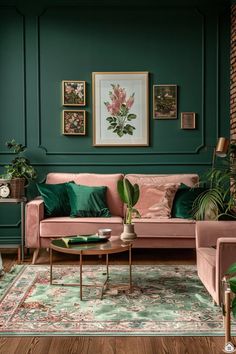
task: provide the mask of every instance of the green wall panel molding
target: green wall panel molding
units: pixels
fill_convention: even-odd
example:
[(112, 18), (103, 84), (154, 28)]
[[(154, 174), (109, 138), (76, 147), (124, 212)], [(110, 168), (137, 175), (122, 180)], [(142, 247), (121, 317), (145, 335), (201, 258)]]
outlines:
[[(66, 78), (71, 79), (76, 75), (71, 73), (71, 66), (64, 68), (66, 61), (65, 57), (61, 61), (61, 65), (56, 59), (64, 45), (66, 48), (73, 47), (74, 58), (81, 55), (80, 46), (92, 41), (91, 37), (94, 37), (94, 25), (98, 33), (96, 26), (99, 18), (99, 29), (101, 32), (99, 35), (100, 44), (104, 50), (104, 40), (107, 27), (101, 29), (101, 23), (106, 24), (108, 15), (104, 14), (104, 10), (97, 9), (96, 16), (85, 23), (84, 18), (88, 18), (88, 8), (82, 8), (79, 13), (74, 14), (74, 10), (66, 9), (67, 12), (65, 17), (65, 9), (49, 8), (40, 16), (38, 29), (40, 54), (39, 63), (39, 76), (40, 80), (38, 146), (48, 155), (75, 155), (126, 154), (123, 148), (109, 148), (92, 147), (91, 103), (88, 107), (88, 120), (90, 123), (88, 136), (77, 139), (63, 136), (53, 128), (55, 124), (51, 125), (51, 132), (48, 128), (48, 116), (56, 123), (61, 115), (61, 81)], [(176, 31), (176, 18), (178, 17), (178, 25), (182, 24), (184, 18), (185, 23), (194, 22), (193, 33), (197, 37), (198, 43), (197, 48), (191, 48), (199, 59), (197, 63), (199, 68), (196, 72), (195, 83), (193, 87), (189, 84), (186, 76), (182, 85), (179, 82), (179, 90), (184, 92), (184, 83), (189, 85), (190, 90), (195, 91), (199, 108), (194, 110), (198, 112), (198, 127), (195, 131), (189, 132), (180, 129), (180, 119), (168, 121), (158, 120), (152, 120), (152, 83), (158, 83), (155, 78), (163, 71), (167, 76), (172, 77), (169, 73), (170, 69), (173, 71), (173, 76), (176, 77), (177, 71), (172, 69), (172, 65), (168, 66), (163, 70), (163, 65), (157, 66), (156, 61), (157, 53), (151, 53), (152, 59), (149, 66), (142, 67), (138, 70), (145, 70), (149, 67), (152, 68), (150, 76), (150, 127), (151, 137), (150, 148), (143, 148), (142, 154), (147, 155), (154, 153), (162, 154), (197, 154), (202, 147), (204, 147), (205, 135), (204, 126), (205, 96), (204, 92), (205, 84), (204, 72), (205, 58), (204, 52), (205, 44), (205, 38), (204, 29), (205, 21), (203, 13), (194, 8), (168, 11), (161, 9), (161, 15), (158, 11), (154, 16), (150, 10), (145, 9), (146, 13), (142, 11), (138, 11), (138, 16), (142, 17), (142, 21), (150, 22), (150, 16), (156, 19), (152, 21), (154, 30), (152, 42), (155, 43), (155, 37), (160, 31), (160, 27), (156, 27), (156, 23), (160, 24), (164, 12), (168, 16), (172, 15), (171, 19), (175, 18), (175, 23), (169, 22), (166, 26), (171, 25), (168, 35), (171, 39), (170, 33)], [(99, 61), (98, 51), (91, 46), (85, 49), (89, 51), (86, 55), (93, 59), (90, 65), (91, 69), (87, 66), (87, 61), (82, 59), (81, 68), (81, 74), (77, 74), (77, 79), (82, 79), (87, 81), (88, 90), (88, 102), (92, 102), (91, 93), (91, 72), (95, 70), (102, 71), (107, 71), (112, 70), (110, 66), (111, 59), (117, 67), (117, 60), (115, 56), (108, 56), (106, 52), (103, 54), (102, 65), (97, 69), (97, 61)], [(76, 41), (74, 37), (70, 38), (64, 38), (64, 28), (69, 26), (74, 34), (72, 23), (72, 22), (79, 33), (78, 25), (83, 34), (86, 33), (85, 26), (90, 35), (84, 39), (79, 37), (78, 41), (80, 45), (75, 46)], [(167, 139), (163, 139), (163, 131), (168, 130), (171, 135), (170, 141), (175, 140), (179, 140), (179, 145), (182, 145), (181, 149), (176, 148), (176, 143), (170, 150), (169, 146), (163, 150), (162, 146)], [(179, 44), (184, 48), (182, 41), (184, 29), (180, 26), (181, 30), (179, 36)], [(133, 147), (126, 149), (127, 153), (132, 155), (138, 148)], [(57, 32), (60, 42), (55, 44), (53, 32)], [(125, 62), (125, 67), (121, 68), (120, 63), (117, 69), (113, 71), (122, 70), (127, 71), (127, 62)], [(128, 46), (122, 50), (129, 53), (125, 56), (129, 58), (130, 47)], [(191, 109), (181, 109), (181, 102), (179, 102), (179, 118), (180, 116), (180, 111), (187, 111)], [(57, 147), (65, 146), (66, 150), (54, 150)], [(174, 37), (167, 49), (175, 43), (176, 38)], [(184, 52), (179, 59), (179, 65), (185, 56)], [(123, 40), (121, 36), (118, 43), (121, 48)], [(184, 75), (181, 69), (178, 81)], [(171, 51), (167, 55), (171, 64)], [(175, 83), (175, 79), (169, 79), (169, 83)], [(150, 27), (146, 29), (148, 35), (150, 36)], [(192, 43), (192, 38), (190, 38), (190, 44), (187, 40), (187, 47)], [(159, 141), (159, 148), (155, 147), (156, 141)], [(50, 25), (54, 20), (54, 26), (53, 31)], [(53, 73), (51, 77), (47, 74), (48, 70)], [(156, 71), (158, 67), (162, 67), (161, 72)], [(74, 145), (80, 151), (73, 151)], [(186, 150), (186, 140), (190, 146)], [(118, 25), (120, 16), (118, 12), (117, 17)], [(145, 29), (146, 22), (142, 29), (146, 35)], [(132, 67), (132, 54), (129, 67)], [(61, 76), (63, 71), (69, 73)], [(179, 101), (181, 101), (182, 97), (180, 92)], [(188, 137), (191, 133), (191, 142)], [(144, 51), (145, 59), (146, 60), (146, 51)], [(122, 25), (126, 19), (122, 19)], [(138, 54), (139, 52), (139, 47), (137, 42)], [(141, 63), (145, 60), (141, 57)], [(199, 89), (196, 91), (196, 83)], [(132, 20), (136, 21), (133, 15)], [(51, 94), (54, 89), (54, 96)], [(160, 19), (155, 17), (160, 15)], [(62, 80), (57, 80), (59, 76)], [(178, 16), (175, 15), (178, 10)], [(133, 71), (138, 69), (134, 67)], [(78, 75), (84, 75), (79, 78)], [(55, 103), (50, 105), (49, 102)], [(112, 11), (108, 7), (108, 11)], [(52, 147), (48, 147), (51, 143)], [(175, 139), (172, 138), (176, 135)]]
[(0, 224), (0, 228), (19, 228), (21, 224), (21, 220), (20, 220), (15, 224)]
[(0, 7), (0, 38), (1, 36), (0, 49), (1, 54), (0, 59), (1, 86), (0, 89), (1, 114), (0, 125), (0, 155), (10, 155), (13, 153), (5, 148), (5, 142), (13, 138), (26, 145), (27, 141), (26, 130), (26, 101), (25, 78), (25, 19), (23, 14), (15, 7)]
[[(1, 114), (0, 123), (0, 174), (13, 155), (5, 146), (5, 142), (12, 138), (27, 145), (27, 155), (38, 172), (38, 181), (42, 181), (48, 172), (139, 173), (203, 173), (210, 168), (213, 148), (219, 135), (229, 136), (229, 97), (230, 5), (229, 1), (187, 0), (176, 0), (164, 1), (148, 0), (140, 3), (133, 0), (41, 0), (36, 3), (28, 0), (1, 0), (0, 5), (0, 25), (1, 43), (0, 70), (2, 82), (0, 93)], [(150, 147), (92, 147), (92, 71), (149, 71)], [(87, 104), (84, 108), (87, 112), (87, 123), (88, 131), (86, 137), (71, 137), (61, 135), (62, 110), (61, 93), (61, 80), (85, 80), (87, 84)], [(152, 120), (152, 84), (178, 84), (178, 120)], [(0, 225), (0, 242), (8, 243), (8, 238), (14, 237), (19, 241), (20, 230), (19, 211), (15, 210), (10, 213), (5, 207), (2, 213), (4, 224)], [(197, 113), (197, 130), (180, 130), (180, 112), (193, 111)], [(33, 197), (37, 192), (33, 182), (27, 191), (28, 197)]]

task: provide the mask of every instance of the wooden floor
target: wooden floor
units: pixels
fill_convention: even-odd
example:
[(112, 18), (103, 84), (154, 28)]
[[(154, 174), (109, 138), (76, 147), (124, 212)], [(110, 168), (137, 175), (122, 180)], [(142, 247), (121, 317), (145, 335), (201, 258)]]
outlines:
[[(86, 337), (0, 337), (0, 354), (103, 354), (214, 354), (223, 353), (224, 341), (224, 337), (92, 337), (94, 336)], [(133, 264), (195, 264), (195, 252), (191, 250), (153, 250), (141, 249), (143, 250), (133, 250)], [(2, 250), (2, 254), (5, 271), (8, 271), (17, 261), (16, 254), (11, 251)], [(78, 262), (77, 258), (66, 257), (59, 254), (55, 261), (58, 263), (74, 263)], [(126, 263), (127, 259), (125, 254), (121, 254), (117, 260), (117, 257), (111, 257), (111, 263), (118, 264)], [(48, 252), (41, 252), (38, 263), (43, 264), (48, 264)], [(86, 259), (86, 264), (100, 264), (102, 260), (97, 257), (90, 257)], [(32, 256), (28, 256), (24, 263), (29, 263)]]

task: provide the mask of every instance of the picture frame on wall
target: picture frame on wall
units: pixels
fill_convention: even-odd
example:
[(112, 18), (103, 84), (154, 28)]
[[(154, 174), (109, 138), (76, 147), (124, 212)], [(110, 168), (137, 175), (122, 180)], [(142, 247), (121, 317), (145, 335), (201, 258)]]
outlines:
[(86, 133), (86, 114), (85, 110), (63, 110), (62, 127), (62, 131), (63, 135), (85, 135)]
[(149, 146), (148, 100), (148, 72), (92, 72), (92, 79), (93, 105), (93, 146)]
[(172, 84), (168, 84), (166, 85), (153, 85), (153, 118), (156, 119), (175, 119), (178, 117), (177, 112), (177, 85)]
[(86, 104), (86, 82), (84, 81), (62, 80), (62, 96), (63, 106), (85, 106)]
[(181, 115), (181, 129), (196, 129), (196, 113), (194, 112), (182, 112)]

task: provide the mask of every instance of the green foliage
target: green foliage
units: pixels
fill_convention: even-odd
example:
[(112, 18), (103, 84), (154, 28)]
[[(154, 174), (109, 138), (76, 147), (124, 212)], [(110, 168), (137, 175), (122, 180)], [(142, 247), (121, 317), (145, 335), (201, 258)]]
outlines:
[(216, 219), (229, 218), (236, 219), (236, 167), (235, 158), (234, 158), (236, 149), (235, 149), (233, 144), (231, 144), (228, 154), (224, 159), (220, 158), (221, 164), (216, 168), (212, 168), (205, 176), (201, 181), (206, 187), (206, 191), (199, 195), (194, 202), (193, 207), (193, 212), (194, 218), (198, 220), (211, 219)]
[(35, 169), (30, 165), (30, 160), (25, 157), (21, 155), (26, 151), (26, 147), (21, 144), (15, 143), (17, 142), (13, 139), (10, 141), (6, 142), (6, 146), (16, 154), (19, 155), (13, 159), (9, 165), (5, 166), (5, 171), (4, 177), (11, 179), (14, 178), (24, 178), (28, 181), (36, 178), (37, 176)]
[(207, 217), (213, 219), (217, 219), (219, 215), (220, 215), (224, 208), (224, 204), (223, 193), (222, 189), (220, 187), (218, 188), (212, 188), (205, 191), (200, 194), (195, 200), (193, 204), (193, 215), (196, 220), (203, 220), (207, 218)]
[(123, 180), (119, 180), (117, 184), (117, 189), (120, 197), (123, 202), (123, 203), (127, 205), (127, 208), (125, 222), (127, 224), (131, 224), (132, 222), (132, 214), (135, 213), (139, 218), (140, 216), (138, 210), (134, 208), (134, 207), (138, 200), (140, 195), (139, 186), (136, 184), (132, 185), (129, 181), (128, 179), (124, 178)]
[(122, 118), (122, 116), (116, 117), (107, 117), (106, 119), (110, 124), (107, 129), (113, 131), (113, 133), (115, 133), (120, 137), (121, 137), (127, 134), (129, 135), (133, 135), (133, 133), (136, 128), (133, 126), (129, 124), (126, 124), (127, 121), (131, 121), (132, 119), (136, 119), (136, 115), (134, 114), (129, 114), (126, 118), (126, 116)]

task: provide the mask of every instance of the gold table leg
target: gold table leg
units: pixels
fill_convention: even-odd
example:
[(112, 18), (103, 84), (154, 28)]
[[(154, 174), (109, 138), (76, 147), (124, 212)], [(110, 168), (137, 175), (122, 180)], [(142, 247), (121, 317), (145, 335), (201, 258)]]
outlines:
[(80, 299), (82, 302), (82, 252), (80, 252)]
[(52, 249), (50, 246), (50, 285), (52, 285)]
[(130, 243), (129, 250), (129, 276), (130, 288), (130, 292), (131, 294), (133, 289), (132, 288), (132, 256), (131, 249), (132, 245)]
[(231, 321), (230, 308), (230, 290), (226, 290), (225, 293), (225, 344), (226, 344), (231, 341), (231, 326), (230, 319)]

